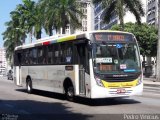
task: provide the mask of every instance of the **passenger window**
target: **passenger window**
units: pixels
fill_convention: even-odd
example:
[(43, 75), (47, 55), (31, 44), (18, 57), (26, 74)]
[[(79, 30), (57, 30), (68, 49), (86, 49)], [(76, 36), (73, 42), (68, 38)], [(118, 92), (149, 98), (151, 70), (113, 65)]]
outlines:
[(37, 64), (37, 49), (35, 48), (33, 49), (32, 50), (32, 56), (33, 54), (32, 59), (33, 64)]
[(38, 64), (43, 64), (43, 51), (42, 47), (39, 47), (38, 50), (38, 55), (37, 53), (38, 57)]
[(53, 64), (53, 46), (52, 45), (47, 47), (49, 48), (46, 50), (48, 50), (47, 54), (48, 52), (48, 64)]
[(60, 51), (59, 50), (59, 44), (55, 44), (54, 47), (54, 49), (53, 58), (54, 56), (53, 60), (53, 64), (59, 64)]

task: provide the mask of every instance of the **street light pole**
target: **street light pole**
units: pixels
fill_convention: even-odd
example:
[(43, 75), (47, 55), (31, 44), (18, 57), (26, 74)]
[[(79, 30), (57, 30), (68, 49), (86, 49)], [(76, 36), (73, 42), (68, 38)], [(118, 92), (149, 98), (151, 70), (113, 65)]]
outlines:
[(157, 55), (156, 68), (156, 81), (160, 81), (160, 0), (158, 0), (158, 38), (157, 51)]

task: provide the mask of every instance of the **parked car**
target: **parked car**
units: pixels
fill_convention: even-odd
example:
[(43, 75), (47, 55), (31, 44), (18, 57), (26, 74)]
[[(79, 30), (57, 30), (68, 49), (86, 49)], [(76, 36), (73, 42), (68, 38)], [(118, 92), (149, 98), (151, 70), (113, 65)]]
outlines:
[(9, 80), (13, 80), (13, 74), (12, 70), (9, 70), (7, 74), (8, 81)]

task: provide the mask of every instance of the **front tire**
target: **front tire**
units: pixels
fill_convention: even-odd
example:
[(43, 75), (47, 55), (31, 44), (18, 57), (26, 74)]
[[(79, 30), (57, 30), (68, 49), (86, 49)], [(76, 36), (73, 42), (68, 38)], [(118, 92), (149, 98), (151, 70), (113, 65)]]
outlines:
[(32, 87), (32, 82), (29, 78), (26, 83), (26, 87), (27, 93), (31, 94), (33, 90)]
[(69, 86), (68, 88), (67, 86), (66, 93), (66, 97), (68, 101), (74, 101), (74, 90), (73, 86)]

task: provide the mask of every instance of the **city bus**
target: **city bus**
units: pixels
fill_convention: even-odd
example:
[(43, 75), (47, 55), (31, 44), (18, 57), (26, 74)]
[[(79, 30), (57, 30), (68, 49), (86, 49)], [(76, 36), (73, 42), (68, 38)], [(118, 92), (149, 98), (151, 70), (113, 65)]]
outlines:
[(99, 98), (108, 98), (123, 97), (135, 95), (141, 95), (143, 91), (143, 77), (142, 68), (140, 60), (140, 54), (138, 44), (135, 37), (132, 33), (117, 31), (100, 30), (102, 31), (97, 31), (87, 32), (65, 36), (59, 37), (54, 37), (54, 36), (38, 40), (34, 43), (24, 45), (16, 47), (14, 53), (14, 81), (16, 85), (21, 86), (26, 86), (27, 93), (31, 93), (35, 89), (57, 93), (65, 94), (68, 100), (73, 100), (74, 97), (77, 96), (94, 99)]

